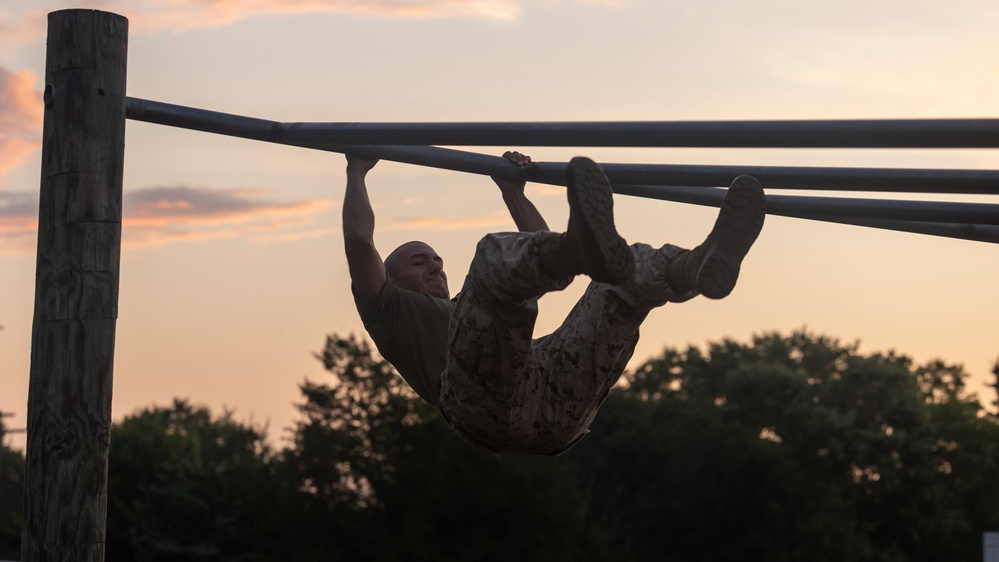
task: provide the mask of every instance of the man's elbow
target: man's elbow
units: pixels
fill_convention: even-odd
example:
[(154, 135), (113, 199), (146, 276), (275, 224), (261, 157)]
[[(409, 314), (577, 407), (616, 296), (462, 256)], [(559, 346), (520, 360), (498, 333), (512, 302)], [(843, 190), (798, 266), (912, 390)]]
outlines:
[(343, 224), (343, 235), (345, 243), (356, 245), (369, 246), (373, 247), (374, 243), (373, 239), (374, 235), (373, 229), (366, 226), (353, 223), (349, 223), (345, 221)]

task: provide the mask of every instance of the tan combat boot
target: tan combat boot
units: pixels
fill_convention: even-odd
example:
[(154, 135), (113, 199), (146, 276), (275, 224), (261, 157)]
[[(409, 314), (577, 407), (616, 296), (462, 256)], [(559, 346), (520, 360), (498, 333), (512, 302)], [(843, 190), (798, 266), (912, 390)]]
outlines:
[(579, 274), (587, 274), (592, 280), (619, 285), (634, 274), (634, 259), (628, 244), (617, 232), (614, 224), (612, 190), (608, 179), (598, 165), (588, 158), (576, 157), (570, 163), (567, 169), (567, 191), (570, 208), (570, 216), (566, 232), (544, 242), (540, 250), (542, 271), (554, 278), (566, 277)]
[(742, 261), (761, 231), (766, 213), (766, 202), (761, 184), (753, 176), (743, 175), (736, 178), (728, 189), (714, 227), (704, 242), (694, 249), (683, 253), (672, 260), (666, 270), (666, 281), (675, 292), (682, 293), (693, 290), (709, 298), (720, 299), (731, 293), (737, 281)]

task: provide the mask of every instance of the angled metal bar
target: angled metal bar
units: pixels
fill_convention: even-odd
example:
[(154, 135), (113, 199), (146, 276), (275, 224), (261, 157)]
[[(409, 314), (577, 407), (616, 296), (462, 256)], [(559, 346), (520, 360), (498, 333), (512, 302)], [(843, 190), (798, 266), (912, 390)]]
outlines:
[(525, 179), (525, 171), (515, 167), (501, 157), (428, 146), (409, 146), (387, 145), (380, 146), (342, 145), (322, 140), (307, 140), (299, 138), (289, 138), (285, 133), (285, 124), (278, 122), (134, 98), (126, 97), (126, 117), (131, 120), (272, 143), (333, 152), (358, 154), (362, 156), (443, 169), (488, 175), (497, 175), (513, 179)]
[(988, 225), (953, 223), (930, 223), (926, 222), (856, 219), (844, 217), (837, 217), (815, 218), (803, 216), (798, 218), (865, 227), (936, 236), (992, 243), (999, 243), (999, 227)]
[[(767, 213), (774, 215), (914, 233), (994, 243), (999, 243), (999, 227), (994, 216), (988, 215), (988, 224), (977, 224), (960, 216), (955, 216), (955, 222), (937, 222), (881, 217), (922, 216), (929, 209), (916, 206), (900, 210), (884, 208), (879, 203), (864, 209), (865, 199), (845, 199), (830, 206), (823, 198), (775, 195), (767, 195)], [(726, 191), (720, 188), (673, 187), (638, 185), (614, 185), (614, 191), (619, 194), (714, 207), (720, 207)], [(855, 210), (860, 216), (836, 214)], [(901, 202), (888, 200), (884, 203), (936, 203), (932, 202)], [(983, 209), (976, 209), (974, 213), (980, 213)], [(985, 205), (986, 209), (997, 205)]]
[[(813, 167), (714, 165), (615, 164), (609, 163), (600, 165), (613, 183), (634, 184), (699, 186), (703, 187), (726, 186), (740, 174), (751, 174), (769, 189), (857, 191), (908, 193), (999, 194), (999, 171), (983, 170)], [(565, 163), (539, 163), (538, 171), (527, 177), (534, 181), (541, 177), (548, 183), (555, 183), (564, 175)]]
[[(669, 121), (647, 122), (622, 121), (590, 122), (415, 123), (279, 123), (272, 134), (292, 142), (320, 142), (347, 145), (559, 146), (682, 147), (839, 148), (999, 148), (999, 119), (930, 119), (884, 120), (865, 119), (861, 120), (740, 121)], [(147, 112), (155, 109), (156, 102), (137, 100)], [(170, 112), (179, 116), (181, 106), (172, 106)]]
[[(964, 170), (751, 166), (620, 164), (609, 163), (601, 165), (613, 183), (636, 184), (702, 186), (709, 187), (727, 185), (739, 174), (751, 174), (772, 189), (984, 194), (999, 194), (999, 170)], [(388, 160), (445, 169), (565, 186), (565, 163), (540, 163), (530, 171), (514, 167), (501, 157), (431, 146), (378, 146), (344, 145), (317, 138), (305, 139), (287, 134), (287, 124), (133, 98), (126, 98), (126, 115), (130, 119), (268, 142), (343, 153), (347, 152)]]
[[(987, 170), (918, 170), (851, 168), (803, 168), (736, 166), (694, 166), (602, 164), (619, 193), (676, 201), (710, 205), (713, 197), (719, 206), (722, 196), (700, 189), (627, 184), (628, 182), (675, 183), (704, 187), (727, 185), (738, 174), (751, 173), (761, 179), (768, 188), (885, 191), (908, 191), (987, 194), (999, 194), (999, 173)], [(268, 142), (342, 153), (348, 152), (374, 158), (451, 170), (565, 186), (565, 163), (540, 163), (532, 169), (515, 168), (501, 157), (431, 146), (370, 146), (337, 144), (325, 139), (290, 137), (286, 133), (288, 126), (282, 123), (132, 98), (126, 98), (126, 116), (130, 119)], [(773, 214), (961, 238), (994, 242), (999, 241), (999, 234), (989, 225), (932, 223), (871, 218), (855, 219), (807, 209), (780, 208), (779, 202)], [(860, 186), (850, 183), (859, 176)], [(916, 186), (912, 189), (907, 189), (908, 181)]]
[[(776, 195), (767, 194), (767, 214), (795, 216), (799, 213), (806, 213), (812, 216), (851, 217), (849, 218), (909, 221), (919, 221), (931, 223), (966, 223), (986, 225), (999, 225), (999, 204), (929, 201)], [(727, 189), (679, 186), (615, 185), (613, 189), (616, 193), (719, 207)]]

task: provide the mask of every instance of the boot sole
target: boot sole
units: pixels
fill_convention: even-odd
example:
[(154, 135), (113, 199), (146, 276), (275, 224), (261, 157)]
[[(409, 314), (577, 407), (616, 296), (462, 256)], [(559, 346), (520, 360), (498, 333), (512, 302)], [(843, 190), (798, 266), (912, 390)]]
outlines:
[(619, 285), (632, 277), (635, 269), (633, 254), (626, 241), (616, 231), (613, 216), (613, 195), (609, 180), (597, 164), (586, 157), (576, 157), (570, 162), (566, 173), (571, 216), (579, 220), (576, 225), (583, 241), (585, 273), (596, 281)]
[(707, 252), (697, 275), (697, 291), (708, 298), (719, 299), (731, 293), (737, 281), (742, 262), (761, 231), (766, 215), (766, 199), (761, 185), (753, 176), (744, 175), (736, 178), (728, 189), (715, 224), (708, 238)]

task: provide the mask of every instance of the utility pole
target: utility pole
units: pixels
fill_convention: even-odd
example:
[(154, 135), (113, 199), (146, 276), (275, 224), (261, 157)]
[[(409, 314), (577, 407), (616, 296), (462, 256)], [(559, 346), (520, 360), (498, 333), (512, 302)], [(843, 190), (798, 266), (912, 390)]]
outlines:
[(118, 15), (84, 8), (49, 13), (45, 79), (44, 114), (35, 299), (28, 402), (22, 562), (103, 561), (105, 555), (108, 450), (110, 437), (112, 377), (118, 298), (125, 121), (127, 19)]

